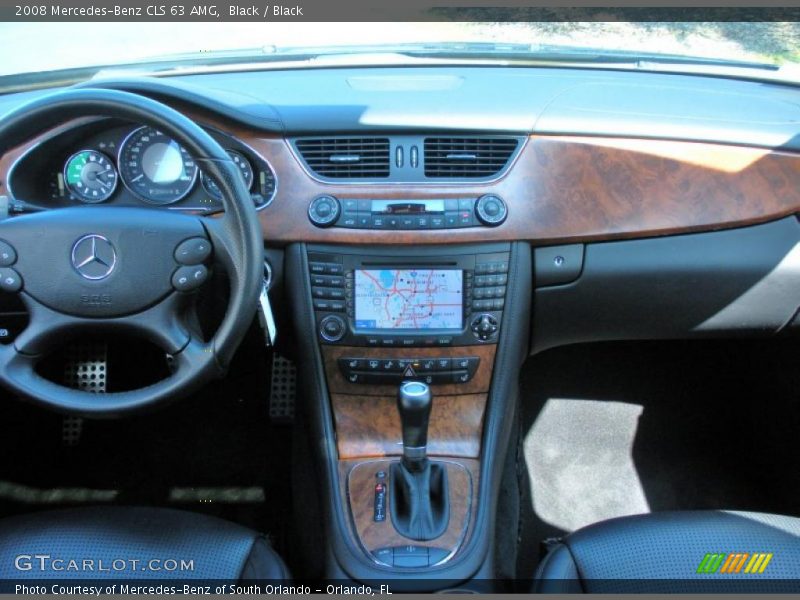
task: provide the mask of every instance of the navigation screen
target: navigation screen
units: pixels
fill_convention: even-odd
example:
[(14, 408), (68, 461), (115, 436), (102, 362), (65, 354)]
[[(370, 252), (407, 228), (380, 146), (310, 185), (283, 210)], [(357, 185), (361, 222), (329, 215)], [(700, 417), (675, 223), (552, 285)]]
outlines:
[(355, 275), (355, 323), (357, 329), (462, 329), (462, 271), (425, 269), (387, 270), (356, 270)]

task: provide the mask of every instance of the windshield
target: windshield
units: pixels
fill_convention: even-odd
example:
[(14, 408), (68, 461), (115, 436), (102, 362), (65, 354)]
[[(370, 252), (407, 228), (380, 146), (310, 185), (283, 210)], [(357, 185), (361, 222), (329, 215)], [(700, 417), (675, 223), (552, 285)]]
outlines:
[(495, 55), (505, 60), (553, 57), (555, 46), (570, 50), (559, 58), (580, 59), (580, 53), (603, 52), (604, 59), (622, 51), (629, 60), (640, 54), (651, 60), (661, 55), (710, 59), (723, 63), (753, 63), (753, 67), (775, 66), (788, 73), (795, 73), (800, 57), (800, 23), (791, 22), (478, 22), (395, 23), (121, 23), (117, 22), (41, 23), (1, 23), (0, 74), (4, 76), (100, 66), (105, 67), (145, 65), (144, 71), (183, 66), (188, 59), (195, 68), (206, 62), (233, 64), (244, 61), (264, 63), (342, 54), (355, 62), (358, 56), (371, 55), (376, 62), (390, 54), (469, 57), (473, 55), (488, 59)]

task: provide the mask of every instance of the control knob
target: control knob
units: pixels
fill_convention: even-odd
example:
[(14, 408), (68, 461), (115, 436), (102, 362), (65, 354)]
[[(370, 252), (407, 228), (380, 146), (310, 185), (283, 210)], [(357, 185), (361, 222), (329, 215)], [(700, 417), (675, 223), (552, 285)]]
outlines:
[(490, 226), (498, 226), (506, 220), (508, 212), (506, 204), (499, 196), (493, 195), (485, 195), (478, 198), (475, 207), (476, 216), (484, 224)]
[(338, 342), (343, 338), (347, 330), (346, 324), (342, 318), (336, 315), (328, 315), (320, 321), (319, 330), (319, 334), (325, 341), (332, 342)]
[(308, 207), (308, 217), (313, 224), (318, 227), (328, 227), (334, 224), (340, 215), (341, 210), (339, 202), (335, 197), (328, 195), (323, 195), (315, 198)]
[(482, 341), (487, 341), (493, 337), (498, 330), (498, 321), (492, 314), (482, 314), (474, 319), (471, 325), (471, 330), (476, 338)]

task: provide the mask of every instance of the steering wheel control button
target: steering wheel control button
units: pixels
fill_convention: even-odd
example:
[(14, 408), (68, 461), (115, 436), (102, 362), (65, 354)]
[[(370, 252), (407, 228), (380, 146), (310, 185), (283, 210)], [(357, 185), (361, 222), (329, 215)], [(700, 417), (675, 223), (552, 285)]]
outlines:
[(491, 195), (484, 195), (478, 199), (475, 208), (476, 217), (484, 224), (490, 226), (498, 226), (506, 220), (508, 212), (506, 204), (499, 196)]
[(202, 265), (197, 265), (193, 266), (186, 266), (178, 268), (173, 275), (172, 280), (172, 285), (177, 291), (184, 292), (188, 292), (193, 291), (200, 287), (208, 279), (208, 269)]
[(16, 252), (12, 246), (6, 242), (0, 240), (0, 267), (7, 267), (12, 265), (16, 262), (17, 256)]
[(178, 245), (175, 251), (174, 257), (177, 262), (184, 265), (198, 265), (203, 263), (208, 259), (211, 254), (211, 243), (207, 239), (198, 237), (185, 240)]
[(76, 241), (72, 248), (71, 257), (73, 268), (84, 278), (90, 280), (100, 280), (109, 276), (115, 268), (117, 259), (115, 248), (107, 238), (98, 234), (87, 234)]
[(13, 268), (0, 268), (0, 289), (6, 292), (13, 293), (18, 292), (22, 287), (22, 280), (20, 275)]
[(308, 215), (311, 222), (318, 227), (328, 227), (334, 224), (337, 220), (341, 212), (339, 201), (333, 196), (324, 195), (314, 199), (309, 206), (308, 211)]
[(325, 341), (332, 342), (337, 342), (343, 338), (347, 330), (346, 324), (341, 317), (334, 315), (329, 315), (321, 320), (319, 331), (320, 335)]

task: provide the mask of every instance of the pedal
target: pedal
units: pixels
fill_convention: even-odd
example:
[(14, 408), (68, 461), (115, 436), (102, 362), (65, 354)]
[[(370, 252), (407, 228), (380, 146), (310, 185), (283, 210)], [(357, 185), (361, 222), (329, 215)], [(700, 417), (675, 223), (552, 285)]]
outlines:
[(294, 420), (296, 391), (296, 367), (292, 361), (276, 353), (273, 357), (271, 375), (271, 384), (269, 404), (269, 413), (270, 419), (276, 422), (290, 422)]
[[(103, 342), (85, 342), (70, 345), (67, 351), (63, 377), (64, 386), (92, 393), (105, 393), (107, 389), (107, 344)], [(83, 429), (83, 419), (79, 417), (65, 416), (62, 423), (62, 444), (66, 446), (74, 446), (79, 443)]]

